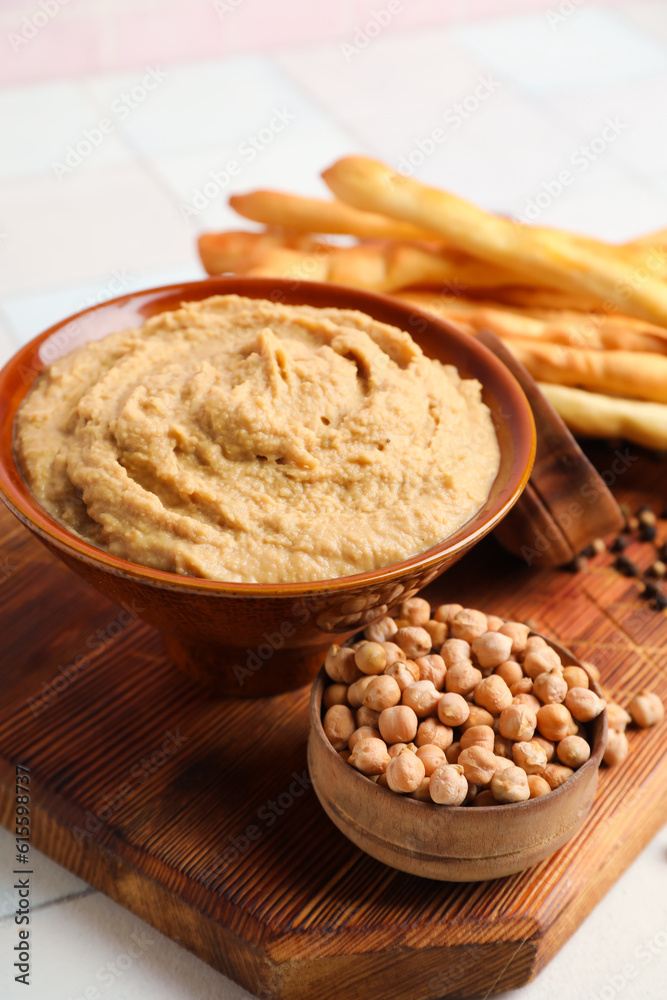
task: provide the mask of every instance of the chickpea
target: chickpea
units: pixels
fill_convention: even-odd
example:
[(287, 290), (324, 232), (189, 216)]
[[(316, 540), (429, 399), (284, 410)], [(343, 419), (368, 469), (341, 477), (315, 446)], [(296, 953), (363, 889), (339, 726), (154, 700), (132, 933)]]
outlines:
[(566, 682), (568, 690), (573, 687), (578, 687), (589, 688), (589, 676), (583, 668), (576, 666), (568, 666), (563, 669), (563, 678)]
[(522, 667), (518, 662), (508, 659), (495, 668), (495, 674), (503, 679), (510, 689), (524, 678)]
[(364, 633), (364, 637), (369, 641), (381, 644), (392, 639), (398, 629), (393, 618), (387, 615), (366, 626)]
[(541, 673), (546, 672), (553, 668), (561, 666), (561, 661), (558, 653), (550, 647), (546, 646), (526, 653), (523, 663), (524, 673), (534, 680)]
[(453, 731), (451, 727), (440, 723), (437, 718), (433, 717), (424, 719), (419, 725), (415, 741), (418, 747), (424, 745), (431, 744), (438, 745), (444, 752), (450, 746), (453, 740)]
[(600, 714), (605, 709), (605, 702), (590, 689), (573, 687), (567, 693), (565, 700), (565, 705), (569, 710), (573, 718), (578, 722), (589, 722)]
[(432, 801), (430, 794), (430, 778), (427, 776), (422, 779), (421, 784), (414, 792), (410, 793), (411, 797), (420, 801), (428, 802)]
[(454, 604), (444, 604), (440, 605), (435, 609), (433, 617), (437, 621), (449, 625), (459, 611), (463, 610), (462, 605), (453, 603)]
[(523, 741), (514, 744), (513, 749), (512, 756), (514, 764), (522, 769), (528, 774), (540, 774), (547, 763), (547, 755), (545, 749), (537, 743), (532, 741)]
[(373, 779), (377, 785), (384, 788), (388, 789), (388, 785), (386, 777), (386, 772), (381, 773), (381, 774), (374, 777), (370, 776), (372, 781)]
[(662, 721), (664, 717), (664, 707), (662, 702), (658, 695), (645, 689), (641, 689), (633, 698), (629, 706), (629, 712), (636, 725), (642, 728), (648, 728)]
[(445, 679), (445, 685), (447, 692), (460, 694), (465, 696), (472, 693), (477, 685), (482, 679), (481, 671), (473, 665), (471, 661), (459, 661), (448, 667)]
[(536, 635), (529, 635), (525, 642), (524, 653), (527, 653), (547, 648), (548, 644), (542, 636)]
[(590, 757), (590, 747), (587, 740), (577, 735), (572, 735), (566, 737), (557, 744), (557, 754), (561, 763), (573, 769), (576, 769), (585, 763)]
[(431, 774), (429, 789), (432, 801), (440, 805), (453, 806), (460, 806), (464, 801), (468, 792), (468, 782), (464, 774), (463, 766), (444, 763)]
[(353, 714), (347, 706), (341, 705), (334, 705), (326, 711), (323, 721), (323, 727), (325, 735), (335, 750), (342, 750), (348, 748), (348, 740), (357, 727)]
[(495, 772), (491, 780), (490, 789), (496, 801), (503, 803), (510, 803), (524, 801), (530, 799), (530, 790), (527, 775), (520, 767), (510, 766)]
[(487, 630), (487, 619), (485, 614), (480, 611), (464, 608), (455, 615), (450, 624), (450, 635), (454, 638), (462, 639), (471, 644), (475, 639), (484, 634)]
[(383, 739), (389, 744), (400, 742), (410, 742), (415, 738), (418, 726), (418, 717), (412, 708), (403, 705), (399, 705), (394, 707), (383, 710), (379, 715), (378, 726)]
[(570, 767), (549, 763), (543, 770), (542, 775), (549, 784), (552, 790), (554, 790), (559, 787), (575, 773)]
[(479, 807), (496, 806), (497, 802), (490, 788), (478, 792), (472, 801), (472, 806)]
[(326, 673), (335, 683), (352, 684), (359, 676), (359, 672), (356, 666), (355, 659), (355, 653), (350, 647), (340, 646), (333, 643), (327, 652), (324, 665)]
[(400, 703), (402, 694), (399, 685), (395, 679), (385, 674), (377, 676), (372, 676), (371, 681), (367, 686), (364, 693), (363, 706), (375, 711), (380, 712), (386, 708), (392, 707)]
[(474, 726), (483, 725), (494, 727), (494, 717), (488, 710), (480, 706), (474, 704), (470, 704), (468, 717), (465, 722), (460, 725), (461, 730), (463, 731)]
[(529, 741), (533, 736), (537, 723), (536, 713), (530, 707), (519, 704), (512, 704), (501, 713), (499, 721), (499, 733), (506, 738), (517, 741)]
[(533, 692), (536, 697), (546, 704), (562, 703), (568, 691), (568, 685), (558, 669), (559, 668), (555, 668), (549, 671), (539, 674), (535, 679), (533, 685)]
[(607, 709), (608, 725), (610, 729), (618, 731), (624, 731), (626, 727), (632, 720), (630, 714), (616, 702), (612, 701), (607, 702)]
[(545, 778), (540, 775), (534, 774), (532, 775), (528, 775), (528, 781), (531, 799), (540, 797), (551, 792), (551, 787)]
[(437, 711), (438, 717), (443, 724), (453, 727), (462, 725), (468, 718), (470, 711), (470, 706), (460, 694), (450, 693), (442, 694), (438, 703)]
[(323, 705), (326, 710), (334, 705), (347, 705), (347, 698), (348, 686), (341, 683), (332, 683), (324, 690), (323, 697)]
[(479, 706), (484, 708), (492, 714), (499, 714), (512, 703), (512, 695), (505, 681), (498, 674), (493, 674), (481, 680), (474, 689), (474, 700)]
[(457, 764), (461, 751), (461, 746), (459, 741), (457, 741), (452, 743), (449, 747), (445, 749), (445, 754), (448, 764)]
[(422, 626), (430, 635), (433, 648), (439, 649), (448, 637), (448, 627), (445, 623), (432, 620), (430, 620)]
[(410, 685), (415, 683), (415, 678), (405, 661), (398, 661), (393, 663), (385, 669), (384, 676), (392, 677), (398, 685), (401, 693)]
[(361, 707), (366, 688), (373, 676), (367, 676), (363, 675), (348, 687), (348, 703), (353, 708), (357, 708)]
[(494, 773), (498, 767), (497, 760), (493, 752), (480, 746), (474, 746), (467, 749), (462, 749), (457, 763), (462, 766), (467, 781), (483, 787), (488, 786)]
[(378, 775), (385, 771), (391, 759), (384, 742), (376, 738), (366, 738), (357, 742), (352, 752), (348, 762), (363, 774), (370, 775)]
[(419, 669), (419, 681), (428, 680), (432, 682), (438, 691), (442, 691), (445, 682), (446, 668), (443, 658), (438, 654), (431, 654), (424, 657), (420, 657), (415, 661)]
[(354, 747), (359, 740), (370, 738), (380, 739), (380, 734), (378, 730), (369, 726), (361, 726), (354, 730), (348, 740), (348, 747), (350, 751), (353, 751)]
[(480, 746), (492, 751), (494, 750), (495, 736), (494, 730), (490, 727), (485, 725), (471, 727), (464, 731), (461, 736), (460, 741), (461, 749), (464, 750), (474, 746)]
[(603, 760), (607, 766), (615, 766), (623, 761), (628, 753), (629, 747), (626, 733), (624, 731), (612, 730), (608, 730), (607, 741), (603, 756)]
[(405, 655), (399, 646), (393, 642), (389, 641), (386, 641), (381, 644), (386, 653), (387, 659), (387, 663), (385, 670), (392, 664), (397, 661), (405, 661)]
[(545, 750), (547, 761), (547, 763), (551, 762), (555, 757), (556, 753), (556, 744), (552, 741), (545, 738), (539, 735), (535, 735), (531, 738), (531, 742), (535, 742)]
[(522, 678), (509, 686), (514, 699), (521, 694), (531, 694), (533, 687), (533, 679), (522, 675)]
[(401, 699), (402, 704), (411, 707), (415, 712), (419, 718), (425, 718), (436, 714), (441, 694), (430, 680), (425, 680), (416, 682), (409, 686), (402, 692)]
[(428, 632), (423, 628), (416, 626), (406, 626), (408, 627), (399, 628), (393, 640), (401, 647), (407, 657), (411, 659), (416, 659), (428, 655), (431, 650), (431, 638)]
[(600, 671), (596, 665), (589, 661), (582, 661), (582, 664), (589, 676), (598, 684), (600, 680)]
[(425, 776), (425, 769), (424, 764), (417, 755), (408, 749), (405, 749), (396, 757), (390, 759), (386, 769), (388, 786), (394, 792), (404, 794), (416, 791), (420, 786)]
[(499, 616), (495, 615), (487, 615), (487, 630), (490, 632), (499, 632), (501, 628), (504, 623), (504, 619)]
[(366, 675), (375, 675), (382, 674), (387, 664), (387, 654), (383, 647), (380, 643), (372, 642), (366, 642), (355, 651), (355, 661), (357, 666), (362, 673)]
[(448, 669), (457, 663), (462, 662), (467, 663), (471, 661), (471, 649), (470, 644), (462, 640), (449, 638), (445, 641), (441, 647), (440, 654), (443, 657), (445, 664)]
[(417, 749), (416, 754), (424, 764), (426, 776), (430, 777), (435, 769), (440, 765), (446, 763), (445, 751), (440, 747), (434, 744), (424, 744)]
[(498, 733), (495, 733), (493, 751), (496, 756), (513, 762), (513, 753), (514, 741), (506, 738)]
[(534, 712), (537, 713), (542, 706), (542, 703), (531, 693), (522, 693), (513, 696), (512, 704), (519, 704), (529, 708)]
[(525, 651), (530, 628), (522, 623), (514, 622), (505, 622), (500, 627), (499, 632), (504, 635), (509, 637), (512, 641), (511, 656), (516, 657), (522, 655)]
[(566, 706), (559, 704), (550, 704), (541, 706), (537, 714), (537, 727), (541, 735), (548, 739), (558, 742), (569, 734), (572, 718), (570, 712)]
[(431, 608), (429, 602), (422, 598), (414, 597), (406, 600), (401, 604), (399, 612), (399, 617), (408, 621), (411, 626), (423, 626), (430, 620), (431, 612)]
[(370, 726), (374, 728), (378, 727), (379, 712), (363, 705), (354, 712), (357, 727), (364, 726)]
[(474, 640), (471, 646), (472, 653), (481, 668), (496, 668), (502, 663), (508, 660), (511, 654), (512, 639), (497, 632), (487, 632)]
[(400, 743), (393, 744), (388, 747), (389, 756), (393, 758), (399, 754), (403, 749), (408, 749), (412, 751), (410, 752), (416, 753), (417, 747), (413, 742), (407, 743)]

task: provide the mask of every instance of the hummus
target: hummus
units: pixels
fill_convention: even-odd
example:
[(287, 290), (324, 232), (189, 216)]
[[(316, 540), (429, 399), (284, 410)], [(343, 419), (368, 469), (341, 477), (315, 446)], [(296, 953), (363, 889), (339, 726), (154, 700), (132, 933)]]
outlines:
[(17, 413), (14, 448), (23, 475), (38, 502), (68, 529), (112, 554), (149, 567), (212, 580), (272, 583), (323, 580), (371, 570), (413, 556), (452, 534), (474, 515), (487, 498), (499, 466), (499, 449), (489, 410), (481, 401), (479, 382), (461, 379), (455, 368), (427, 358), (407, 333), (355, 311), (283, 305), (231, 296), (213, 297), (149, 319), (142, 328), (119, 331), (75, 350), (43, 371)]

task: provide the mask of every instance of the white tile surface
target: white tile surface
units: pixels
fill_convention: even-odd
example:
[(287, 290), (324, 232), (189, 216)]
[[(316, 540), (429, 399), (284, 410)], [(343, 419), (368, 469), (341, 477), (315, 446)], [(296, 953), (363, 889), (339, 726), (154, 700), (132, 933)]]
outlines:
[[(595, 85), (601, 86), (665, 71), (667, 67), (667, 53), (664, 47), (647, 33), (636, 29), (615, 12), (584, 3), (555, 25), (550, 25), (546, 12), (542, 11), (523, 16), (481, 21), (454, 28), (452, 34), (457, 41), (467, 46), (490, 67), (530, 91), (550, 93), (565, 89)], [(552, 10), (558, 10), (560, 4), (554, 3)]]
[(81, 169), (128, 162), (131, 156), (117, 130), (105, 133), (98, 129), (101, 116), (75, 84), (66, 82), (53, 82), (0, 91), (0, 134), (2, 138), (2, 153), (0, 157), (0, 178), (45, 173), (54, 177), (53, 162), (64, 163), (69, 147), (86, 141), (86, 131), (97, 145), (90, 143), (91, 153), (81, 158)]
[(667, 171), (667, 129), (661, 126), (664, 119), (667, 72), (618, 83), (578, 89), (574, 92), (559, 93), (550, 96), (547, 103), (550, 110), (565, 126), (591, 137), (599, 136), (604, 129), (605, 122), (615, 122), (622, 128), (613, 144), (614, 159), (619, 165), (624, 164), (636, 175), (655, 178)]
[[(145, 156), (159, 156), (192, 152), (212, 151), (237, 145), (270, 124), (275, 109), (285, 108), (300, 119), (312, 112), (309, 102), (274, 68), (269, 59), (250, 55), (211, 62), (160, 68), (167, 73), (165, 80), (134, 109), (129, 111), (119, 127), (137, 152)], [(143, 71), (135, 73), (93, 78), (88, 87), (100, 110), (107, 108), (141, 81)]]
[(0, 293), (54, 285), (62, 282), (106, 281), (114, 269), (134, 271), (174, 266), (189, 259), (189, 247), (183, 238), (183, 229), (176, 207), (140, 166), (131, 164), (112, 168), (81, 170), (61, 182), (52, 177), (7, 181), (0, 190), (0, 222), (8, 236), (0, 246)]

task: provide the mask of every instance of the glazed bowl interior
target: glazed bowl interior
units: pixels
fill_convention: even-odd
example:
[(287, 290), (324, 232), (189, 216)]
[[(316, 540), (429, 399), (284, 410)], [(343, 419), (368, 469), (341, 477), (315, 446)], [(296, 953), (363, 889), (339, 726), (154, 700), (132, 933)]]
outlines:
[[(297, 617), (296, 634), (285, 637), (284, 650), (271, 656), (274, 673), (287, 650), (309, 647), (309, 675), (299, 673), (270, 681), (266, 669), (256, 692), (254, 683), (242, 693), (273, 693), (314, 677), (317, 658), (335, 631), (346, 634), (428, 583), (494, 527), (517, 501), (529, 478), (535, 451), (535, 428), (529, 404), (515, 379), (496, 357), (473, 338), (442, 321), (391, 298), (341, 286), (301, 281), (259, 278), (220, 277), (133, 293), (95, 306), (58, 323), (26, 344), (0, 372), (0, 494), (14, 514), (61, 559), (113, 599), (137, 599), (147, 608), (141, 616), (165, 632), (169, 651), (179, 663), (208, 680), (209, 668), (218, 672), (220, 659), (200, 645), (195, 652), (193, 643), (207, 641), (242, 650), (257, 641), (263, 626), (273, 628), (286, 622), (285, 607), (299, 598), (318, 601)], [(485, 504), (461, 529), (440, 543), (407, 560), (367, 572), (333, 580), (275, 584), (225, 582), (200, 579), (140, 566), (97, 548), (66, 530), (34, 499), (19, 473), (12, 451), (13, 427), (16, 410), (43, 368), (83, 344), (120, 330), (141, 325), (151, 316), (180, 307), (181, 303), (226, 294), (265, 299), (281, 304), (356, 309), (409, 332), (428, 356), (456, 366), (463, 378), (477, 378), (483, 386), (483, 398), (491, 411), (500, 447), (500, 468)], [(229, 609), (222, 598), (235, 598)], [(257, 611), (257, 602), (262, 603), (263, 615)], [(290, 670), (285, 662), (279, 670)]]

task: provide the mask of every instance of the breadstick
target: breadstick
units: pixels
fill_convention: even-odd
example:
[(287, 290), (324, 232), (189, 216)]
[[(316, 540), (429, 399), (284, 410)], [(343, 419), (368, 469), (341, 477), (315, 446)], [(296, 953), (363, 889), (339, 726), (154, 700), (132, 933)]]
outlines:
[(467, 201), (396, 173), (381, 163), (362, 157), (346, 157), (324, 172), (323, 177), (335, 195), (362, 210), (380, 212), (430, 230), (471, 255), (489, 261), (547, 286), (552, 286), (593, 296), (601, 308), (608, 312), (618, 311), (667, 326), (667, 285), (649, 274), (636, 275), (631, 264), (611, 252), (596, 254), (585, 244), (563, 233), (536, 230), (488, 213)]
[(241, 231), (230, 231), (221, 233), (205, 233), (198, 238), (198, 248), (201, 259), (207, 273), (212, 275), (236, 271), (241, 263), (246, 261), (254, 255), (274, 247), (289, 247), (295, 249), (309, 250), (313, 246), (314, 240), (309, 236), (270, 232), (256, 233)]
[(589, 389), (597, 392), (617, 394), (628, 397), (667, 403), (667, 357), (659, 354), (618, 350), (594, 350), (563, 346), (526, 339), (508, 338), (505, 343), (536, 380)]
[(434, 234), (408, 223), (370, 212), (360, 211), (341, 201), (309, 198), (271, 190), (258, 190), (244, 195), (232, 195), (229, 200), (229, 205), (243, 217), (270, 226), (277, 226), (296, 231), (327, 234), (347, 234), (363, 238), (380, 239), (404, 239), (437, 240)]
[(573, 433), (604, 438), (622, 437), (649, 448), (667, 451), (667, 405), (619, 398), (550, 383), (537, 383), (550, 403), (563, 419)]

